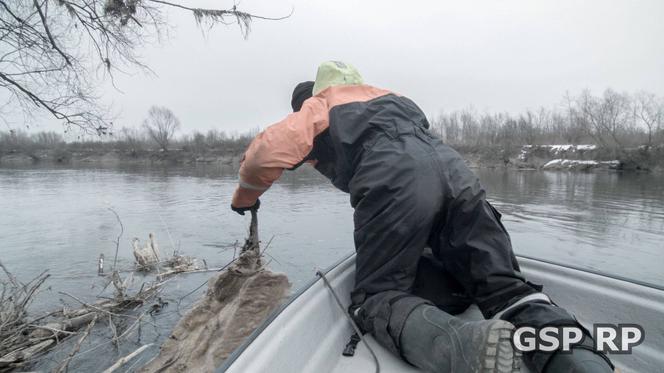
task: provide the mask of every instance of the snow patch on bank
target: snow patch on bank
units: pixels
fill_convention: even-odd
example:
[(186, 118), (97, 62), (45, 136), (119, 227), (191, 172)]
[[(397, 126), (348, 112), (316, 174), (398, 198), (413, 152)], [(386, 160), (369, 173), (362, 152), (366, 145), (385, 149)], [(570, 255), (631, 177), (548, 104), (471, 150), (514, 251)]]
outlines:
[(559, 144), (557, 145), (524, 145), (522, 148), (522, 152), (526, 152), (531, 151), (537, 149), (544, 149), (554, 154), (570, 153), (590, 151), (598, 149), (596, 145), (588, 144), (581, 144), (577, 145), (571, 144)]
[(550, 156), (558, 158), (578, 157), (589, 156), (589, 153), (597, 149), (597, 145), (587, 144), (581, 144), (577, 145), (571, 144), (558, 144), (556, 145), (526, 145), (522, 146), (518, 159), (523, 162), (527, 162), (530, 156), (536, 154)]
[(542, 168), (546, 170), (557, 169), (587, 169), (602, 168), (615, 169), (620, 166), (620, 161), (616, 160), (608, 161), (582, 160), (558, 159), (554, 159), (545, 164)]

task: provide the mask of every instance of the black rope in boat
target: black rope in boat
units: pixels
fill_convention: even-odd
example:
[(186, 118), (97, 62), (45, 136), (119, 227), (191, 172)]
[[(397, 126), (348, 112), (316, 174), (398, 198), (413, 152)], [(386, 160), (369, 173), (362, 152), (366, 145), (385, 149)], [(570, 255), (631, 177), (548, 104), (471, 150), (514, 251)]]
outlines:
[(344, 315), (351, 324), (355, 332), (359, 337), (362, 342), (366, 347), (372, 356), (376, 366), (375, 373), (380, 373), (380, 365), (377, 356), (373, 350), (364, 337), (362, 333), (359, 328), (355, 322), (346, 311), (340, 300), (340, 299), (324, 274), (319, 270), (317, 270), (316, 275), (320, 276), (326, 286), (329, 290), (333, 296), (339, 308)]

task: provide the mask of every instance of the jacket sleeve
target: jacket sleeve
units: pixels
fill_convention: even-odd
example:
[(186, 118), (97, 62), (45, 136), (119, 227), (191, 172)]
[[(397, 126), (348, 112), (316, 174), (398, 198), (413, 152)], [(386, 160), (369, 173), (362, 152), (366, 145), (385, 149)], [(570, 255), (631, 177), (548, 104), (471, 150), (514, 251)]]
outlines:
[(281, 175), (284, 169), (291, 168), (301, 162), (310, 152), (313, 146), (313, 138), (328, 127), (328, 114), (325, 101), (317, 96), (307, 100), (300, 111), (289, 115), (283, 120), (270, 126), (254, 138), (245, 153), (240, 165), (239, 176), (239, 184), (232, 198), (232, 205), (236, 207), (248, 207), (253, 205), (256, 201)]

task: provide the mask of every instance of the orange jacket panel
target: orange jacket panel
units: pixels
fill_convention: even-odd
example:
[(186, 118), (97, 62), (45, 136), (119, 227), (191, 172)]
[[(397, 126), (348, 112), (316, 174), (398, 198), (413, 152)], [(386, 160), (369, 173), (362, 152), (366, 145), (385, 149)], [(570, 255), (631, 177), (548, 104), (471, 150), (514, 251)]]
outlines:
[(387, 91), (366, 85), (348, 85), (331, 87), (308, 99), (304, 103), (300, 111), (289, 115), (283, 120), (270, 126), (254, 138), (245, 153), (241, 163), (239, 174), (239, 185), (233, 196), (232, 205), (236, 207), (250, 207), (281, 175), (284, 169), (289, 169), (301, 163), (312, 150), (314, 138), (329, 127), (329, 110), (335, 106), (353, 102), (363, 102), (391, 93)]

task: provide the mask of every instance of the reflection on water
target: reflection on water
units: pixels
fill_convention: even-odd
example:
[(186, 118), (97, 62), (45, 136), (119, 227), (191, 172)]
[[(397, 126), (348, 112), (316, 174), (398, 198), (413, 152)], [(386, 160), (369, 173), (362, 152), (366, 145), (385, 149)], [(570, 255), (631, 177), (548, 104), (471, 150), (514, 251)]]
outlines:
[(489, 196), (504, 214), (505, 223), (512, 236), (516, 253), (590, 269), (664, 286), (664, 274), (657, 263), (664, 252), (664, 187), (664, 175), (604, 173), (518, 172), (502, 172), (482, 170), (478, 174), (489, 191)]
[[(234, 257), (233, 243), (243, 241), (249, 220), (232, 213), (228, 205), (237, 180), (233, 170), (214, 167), (171, 169), (146, 169), (135, 167), (117, 170), (83, 169), (0, 169), (0, 259), (22, 279), (27, 280), (48, 267), (53, 277), (48, 281), (54, 290), (42, 293), (34, 306), (35, 312), (51, 309), (61, 303), (59, 291), (66, 291), (91, 302), (106, 283), (96, 275), (96, 260), (100, 253), (112, 259), (119, 228), (114, 216), (107, 209), (110, 205), (120, 216), (125, 228), (119, 255), (120, 267), (130, 268), (133, 260), (129, 242), (134, 236), (145, 240), (149, 232), (155, 233), (162, 251), (169, 254), (174, 248), (206, 260), (210, 267), (222, 266)], [(502, 212), (517, 253), (618, 275), (664, 286), (664, 273), (660, 270), (664, 233), (664, 176), (646, 174), (530, 172), (478, 170), (491, 200)], [(352, 213), (347, 195), (334, 189), (321, 177), (309, 170), (286, 174), (262, 199), (259, 227), (263, 243), (272, 240), (268, 252), (274, 270), (286, 272), (296, 289), (312, 278), (316, 267), (326, 267), (353, 250)], [(161, 343), (179, 317), (173, 305), (170, 310), (153, 321), (158, 328), (143, 331), (142, 343)], [(173, 303), (206, 280), (209, 274), (191, 274), (172, 281), (165, 290), (165, 297)], [(120, 355), (134, 350), (139, 345), (135, 343), (96, 356), (97, 363), (110, 365)], [(92, 368), (88, 360), (71, 363), (74, 370), (86, 371)], [(204, 290), (200, 290), (182, 302), (183, 309)], [(157, 351), (155, 346), (144, 355), (145, 360)], [(47, 369), (51, 364), (47, 360), (36, 367)], [(134, 286), (140, 286), (143, 278), (136, 276)], [(59, 356), (54, 352), (50, 358), (57, 362)]]

